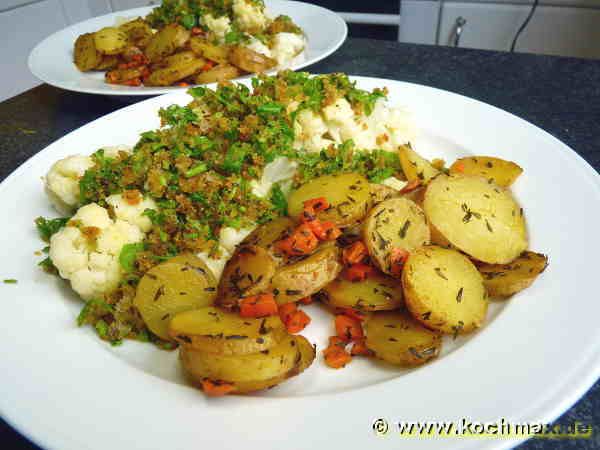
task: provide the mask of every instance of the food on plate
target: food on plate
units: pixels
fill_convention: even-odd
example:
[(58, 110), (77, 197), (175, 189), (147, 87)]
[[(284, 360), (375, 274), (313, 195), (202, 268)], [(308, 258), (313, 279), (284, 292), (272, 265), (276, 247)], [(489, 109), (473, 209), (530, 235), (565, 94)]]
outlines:
[[(442, 160), (427, 161), (408, 144), (417, 135), (410, 114), (387, 103), (387, 90), (362, 91), (344, 74), (314, 76), (284, 70), (276, 76), (260, 76), (247, 85), (226, 83), (211, 89), (200, 87), (189, 89), (190, 103), (160, 109), (160, 128), (143, 132), (134, 147), (104, 147), (88, 156), (74, 155), (56, 162), (43, 180), (49, 200), (64, 217), (35, 219), (41, 238), (49, 244), (42, 268), (65, 279), (85, 303), (77, 320), (79, 325), (91, 325), (100, 338), (118, 346), (125, 339), (149, 341), (164, 349), (179, 349), (181, 364), (192, 382), (210, 396), (247, 393), (275, 386), (306, 370), (317, 357), (316, 347), (299, 333), (316, 326), (314, 302), (325, 306), (320, 313), (333, 313), (332, 332), (319, 358), (331, 369), (345, 368), (356, 358), (378, 358), (399, 366), (416, 366), (438, 357), (445, 335), (457, 336), (484, 325), (489, 296), (507, 297), (530, 285), (546, 266), (547, 257), (528, 251), (522, 209), (506, 189), (476, 173), (448, 173)], [(192, 48), (164, 57), (154, 74), (167, 67), (183, 67), (200, 59)], [(124, 30), (147, 46), (157, 38), (139, 19)], [(158, 54), (186, 33), (167, 20), (169, 42), (149, 46)], [(247, 16), (243, 22), (245, 29), (268, 26), (275, 30), (288, 29), (291, 23), (280, 20), (266, 25)], [(101, 47), (110, 52), (118, 46), (119, 34), (105, 29)], [(224, 55), (221, 49), (204, 44), (202, 52)]]
[(366, 346), (373, 352), (374, 356), (389, 363), (404, 366), (417, 366), (423, 364), (437, 356), (441, 348), (442, 343), (441, 334), (425, 327), (406, 312), (398, 311), (391, 312), (377, 312), (365, 323)]
[(527, 249), (528, 243), (523, 210), (509, 191), (484, 178), (459, 174), (438, 176), (430, 182), (425, 193), (424, 210), (432, 226), (453, 246), (479, 261), (494, 264), (505, 264), (510, 262)]
[(428, 328), (450, 334), (457, 334), (466, 333), (480, 327), (484, 321), (488, 306), (487, 298), (482, 276), (472, 262), (464, 255), (454, 250), (433, 246), (424, 246), (411, 253), (406, 262), (402, 274), (402, 283), (407, 307), (415, 318)]
[(193, 1), (165, 0), (145, 18), (140, 17), (81, 35), (75, 40), (73, 56), (76, 67), (83, 72), (94, 71), (106, 71), (105, 78), (107, 83), (134, 86), (163, 86), (204, 84), (229, 80), (247, 73), (265, 72), (278, 66), (285, 67), (306, 47), (306, 41), (302, 30), (287, 16), (270, 17), (262, 0), (233, 0), (219, 1), (209, 0)]
[(548, 256), (530, 251), (525, 251), (515, 259), (507, 264), (478, 264), (478, 269), (483, 276), (484, 284), (488, 293), (492, 297), (508, 297), (530, 286), (540, 274), (544, 271), (548, 264)]
[(455, 161), (449, 169), (450, 174), (462, 174), (479, 176), (485, 178), (502, 187), (508, 187), (519, 177), (523, 170), (520, 166), (513, 162), (504, 160), (496, 157), (477, 156), (471, 157), (461, 158)]

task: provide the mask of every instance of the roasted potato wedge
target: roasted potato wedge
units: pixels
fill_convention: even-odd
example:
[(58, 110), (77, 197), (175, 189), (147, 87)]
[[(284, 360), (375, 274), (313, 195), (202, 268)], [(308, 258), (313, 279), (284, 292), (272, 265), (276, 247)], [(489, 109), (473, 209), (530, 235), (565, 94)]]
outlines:
[(425, 194), (424, 207), (425, 213), (430, 222), (445, 239), (455, 247), (482, 262), (502, 264), (508, 263), (521, 254), (528, 246), (523, 211), (508, 191), (479, 177), (454, 174), (450, 176), (439, 176), (430, 183)]
[(256, 73), (264, 72), (276, 66), (277, 65), (277, 61), (262, 54), (245, 47), (237, 46), (233, 48), (229, 54), (229, 62), (247, 72)]
[(526, 251), (510, 263), (506, 264), (479, 264), (478, 269), (483, 276), (484, 284), (489, 295), (493, 297), (507, 297), (512, 295), (527, 288), (534, 282), (538, 275), (544, 271), (548, 264), (548, 256), (530, 251)]
[(339, 249), (333, 244), (324, 244), (317, 251), (307, 258), (294, 263), (283, 266), (277, 270), (271, 281), (271, 288), (278, 304), (283, 304), (296, 301), (315, 293), (335, 279), (343, 269), (340, 260)]
[(166, 26), (151, 37), (144, 51), (146, 56), (150, 62), (157, 62), (167, 56), (171, 55), (179, 48), (183, 47), (190, 38), (190, 31), (178, 24), (173, 23)]
[(290, 335), (277, 345), (267, 350), (256, 353), (230, 356), (194, 350), (187, 347), (181, 347), (180, 354), (183, 365), (195, 378), (205, 378), (235, 383), (240, 382), (249, 382), (270, 380), (288, 374), (300, 361), (301, 357), (295, 337)]
[(373, 261), (384, 273), (392, 274), (391, 257), (393, 249), (400, 248), (410, 252), (419, 247), (430, 243), (430, 231), (423, 211), (415, 202), (403, 197), (399, 197), (386, 200), (380, 203), (370, 211), (363, 224), (363, 238)]
[(479, 176), (491, 181), (497, 185), (503, 187), (508, 187), (519, 177), (523, 170), (520, 166), (513, 162), (494, 157), (477, 156), (475, 157), (469, 157), (461, 158), (454, 162), (449, 169), (450, 174), (459, 174)]
[(343, 227), (351, 225), (359, 221), (366, 215), (371, 203), (371, 195), (370, 186), (366, 178), (358, 174), (348, 173), (339, 175), (328, 175), (316, 178), (304, 184), (290, 194), (288, 201), (288, 212), (291, 217), (299, 217), (303, 209), (303, 203), (314, 198), (325, 197), (330, 204), (330, 208), (318, 214), (318, 218), (323, 221), (333, 221), (336, 225)]
[(137, 44), (146, 40), (152, 36), (153, 34), (152, 28), (149, 25), (143, 18), (139, 17), (137, 19), (127, 22), (119, 26), (119, 29), (125, 32), (130, 40), (133, 44)]
[(216, 293), (216, 281), (212, 273), (199, 259), (195, 264), (166, 262), (152, 268), (142, 277), (137, 288), (134, 303), (147, 326), (155, 334), (163, 339), (169, 339), (168, 328), (170, 319), (178, 313), (211, 305)]
[(417, 366), (425, 363), (436, 357), (440, 351), (442, 342), (441, 335), (424, 327), (406, 312), (381, 312), (373, 314), (365, 324), (366, 344), (369, 349), (373, 351), (375, 357), (392, 364), (404, 366)]
[(275, 251), (274, 244), (292, 232), (295, 226), (294, 221), (288, 217), (279, 217), (258, 227), (241, 242), (240, 246), (250, 245), (260, 247), (278, 256)]
[(193, 75), (202, 69), (205, 64), (205, 61), (201, 59), (195, 59), (188, 61), (182, 59), (180, 62), (160, 69), (154, 70), (145, 80), (145, 84), (149, 86), (169, 86), (176, 82)]
[(206, 60), (197, 56), (194, 52), (190, 51), (182, 51), (167, 57), (160, 61), (159, 65), (166, 67), (176, 67), (180, 65), (184, 65), (193, 61), (198, 60), (206, 64)]
[(109, 71), (105, 73), (105, 80), (109, 83), (114, 83), (119, 84), (124, 82), (130, 80), (141, 77), (143, 74), (142, 68), (130, 68), (128, 69), (117, 69)]
[(205, 39), (196, 36), (190, 39), (189, 44), (191, 50), (198, 55), (220, 64), (227, 64), (229, 61), (229, 55), (231, 48), (225, 45), (216, 45), (211, 43)]
[(119, 60), (118, 56), (112, 55), (104, 55), (99, 63), (94, 69), (95, 70), (101, 71), (108, 70), (112, 69), (118, 65), (119, 61)]
[(403, 306), (403, 292), (399, 280), (382, 274), (375, 274), (369, 276), (366, 280), (359, 282), (352, 282), (342, 278), (336, 279), (323, 288), (322, 292), (324, 293), (322, 299), (330, 306), (342, 308), (353, 308), (362, 311), (392, 310), (397, 309)]
[(295, 336), (301, 358), (297, 370), (297, 374), (301, 373), (307, 369), (314, 361), (316, 357), (316, 346), (312, 344), (304, 337), (300, 335)]
[(240, 69), (232, 65), (226, 64), (221, 64), (205, 72), (201, 72), (195, 76), (195, 82), (198, 84), (206, 84), (225, 81), (239, 77), (242, 73)]
[(79, 36), (75, 42), (74, 47), (74, 62), (79, 70), (85, 72), (95, 69), (102, 61), (102, 55), (96, 50), (94, 33), (87, 33)]
[(238, 247), (234, 255), (227, 263), (225, 267), (220, 281), (218, 293), (217, 304), (228, 309), (233, 309), (237, 308), (239, 299), (244, 297), (258, 294), (267, 291), (272, 278), (274, 276), (277, 265), (275, 260), (267, 250), (257, 246), (248, 245)]
[(388, 186), (382, 184), (372, 183), (368, 186), (370, 187), (371, 205), (376, 205), (380, 203), (385, 200), (400, 196), (398, 191)]
[(225, 355), (241, 355), (265, 351), (277, 345), (288, 334), (278, 315), (264, 318), (243, 318), (236, 313), (224, 311), (214, 307), (206, 307), (178, 314), (172, 319), (169, 325), (169, 336), (184, 346), (200, 351)]
[(409, 146), (401, 146), (399, 149), (399, 156), (402, 169), (408, 181), (411, 182), (419, 179), (422, 185), (426, 185), (432, 179), (438, 175), (441, 172), (433, 166), (429, 161), (422, 157)]
[(435, 246), (426, 246), (412, 252), (405, 264), (402, 275), (402, 282), (406, 304), (409, 310), (416, 319), (428, 328), (450, 334), (460, 334), (469, 332), (481, 326), (485, 319), (488, 303), (482, 277), (470, 259), (457, 251)]
[(128, 46), (128, 34), (116, 27), (105, 27), (94, 33), (94, 41), (97, 51), (106, 55), (115, 55), (121, 53)]

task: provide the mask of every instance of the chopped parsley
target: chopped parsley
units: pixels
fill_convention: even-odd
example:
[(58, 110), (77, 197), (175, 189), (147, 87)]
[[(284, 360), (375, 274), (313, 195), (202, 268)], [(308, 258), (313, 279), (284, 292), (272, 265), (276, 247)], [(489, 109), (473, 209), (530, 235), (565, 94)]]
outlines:
[(49, 242), (51, 237), (63, 227), (64, 227), (69, 220), (69, 218), (63, 218), (47, 219), (43, 217), (38, 217), (35, 221), (36, 227), (40, 236), (45, 242)]

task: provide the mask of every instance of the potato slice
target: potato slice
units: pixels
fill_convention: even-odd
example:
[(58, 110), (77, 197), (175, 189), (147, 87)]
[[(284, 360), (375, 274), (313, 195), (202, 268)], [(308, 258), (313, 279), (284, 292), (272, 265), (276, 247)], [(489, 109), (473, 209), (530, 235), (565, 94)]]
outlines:
[(376, 205), (383, 201), (400, 196), (398, 191), (388, 186), (381, 184), (374, 183), (370, 183), (370, 188), (371, 204)]
[(94, 69), (100, 71), (108, 70), (112, 69), (118, 65), (119, 61), (119, 57), (115, 55), (104, 55), (101, 60), (98, 64)]
[(297, 262), (279, 268), (271, 280), (271, 288), (278, 304), (283, 304), (296, 301), (313, 294), (317, 292), (336, 278), (342, 270), (342, 266), (339, 260), (340, 259), (339, 250), (334, 244), (324, 244), (317, 251), (307, 258)]
[(297, 374), (304, 372), (314, 361), (316, 357), (316, 346), (312, 344), (304, 337), (300, 335), (295, 336), (301, 358), (297, 370)]
[(220, 64), (227, 64), (229, 60), (230, 47), (226, 45), (215, 45), (204, 39), (196, 36), (191, 38), (189, 42), (190, 47), (193, 52), (198, 55)]
[(183, 346), (180, 351), (180, 355), (183, 365), (192, 376), (200, 379), (205, 378), (233, 383), (263, 381), (286, 375), (297, 366), (301, 357), (295, 337), (290, 335), (277, 345), (267, 350), (256, 353), (231, 356), (205, 352), (191, 349)]
[(247, 47), (235, 46), (229, 54), (229, 62), (235, 66), (240, 68), (245, 71), (252, 73), (264, 72), (276, 66), (277, 65), (277, 61), (253, 50), (246, 48)]
[(488, 303), (482, 277), (472, 262), (464, 255), (456, 251), (434, 246), (429, 246), (418, 249), (410, 254), (402, 273), (402, 282), (406, 304), (409, 310), (415, 318), (428, 328), (455, 335), (469, 332), (481, 326), (485, 319)]
[(538, 275), (544, 271), (548, 264), (548, 257), (542, 254), (536, 253), (529, 251), (525, 251), (517, 258), (508, 264), (479, 264), (478, 269), (483, 276), (484, 284), (489, 295), (493, 297), (508, 297), (527, 288), (534, 282)]
[(501, 187), (508, 187), (519, 177), (523, 170), (520, 166), (513, 162), (494, 157), (477, 156), (471, 157), (461, 158), (454, 162), (449, 169), (450, 174), (459, 174), (480, 176), (489, 180)]
[(190, 37), (190, 31), (178, 24), (173, 23), (166, 26), (151, 37), (144, 51), (147, 58), (154, 63), (159, 61), (165, 57), (171, 55), (179, 48), (183, 47)]
[(93, 33), (87, 33), (79, 36), (75, 42), (74, 47), (74, 62), (78, 69), (83, 72), (89, 71), (95, 69), (102, 61), (102, 55), (96, 50), (94, 35)]
[(482, 262), (503, 264), (512, 261), (528, 247), (523, 211), (508, 191), (479, 177), (455, 174), (455, 175), (438, 177), (430, 183), (425, 194), (424, 209), (428, 219), (444, 238), (455, 247)]
[(170, 65), (164, 68), (154, 70), (145, 80), (145, 84), (149, 86), (170, 86), (176, 82), (193, 75), (202, 69), (205, 64), (205, 61), (200, 59), (196, 59), (188, 61), (182, 60), (174, 65)]
[(383, 272), (391, 274), (391, 256), (393, 249), (400, 248), (411, 252), (417, 248), (430, 243), (430, 230), (423, 211), (415, 202), (403, 197), (399, 197), (386, 200), (380, 203), (370, 211), (363, 225), (363, 237), (371, 257), (375, 263)]
[(323, 221), (332, 221), (340, 227), (348, 226), (360, 221), (366, 215), (371, 203), (370, 186), (366, 178), (358, 174), (348, 173), (339, 175), (328, 175), (316, 178), (304, 184), (290, 194), (288, 201), (288, 212), (291, 217), (299, 217), (303, 209), (303, 203), (314, 198), (325, 197), (331, 205), (329, 209), (318, 214), (318, 218)]
[(239, 246), (235, 254), (227, 263), (224, 269), (219, 285), (218, 297), (216, 303), (228, 309), (233, 309), (237, 308), (239, 299), (245, 297), (254, 295), (266, 292), (273, 276), (274, 276), (277, 264), (273, 257), (264, 248), (250, 245)]
[(139, 16), (137, 19), (129, 21), (119, 26), (119, 29), (125, 32), (132, 43), (136, 44), (144, 41), (149, 38), (153, 35), (152, 29), (146, 21)]
[(392, 364), (404, 366), (417, 366), (425, 363), (436, 357), (440, 351), (442, 342), (440, 334), (424, 327), (406, 312), (380, 312), (374, 314), (364, 325), (367, 347), (374, 352), (374, 356)]
[(205, 72), (202, 72), (196, 75), (195, 80), (196, 84), (206, 84), (225, 81), (239, 77), (242, 73), (242, 71), (236, 67), (232, 65), (226, 64), (221, 64)]
[(294, 229), (295, 225), (294, 221), (288, 217), (279, 217), (258, 227), (249, 235), (245, 238), (241, 245), (242, 246), (248, 245), (257, 246), (267, 250), (272, 250), (275, 243), (283, 238)]
[(394, 310), (403, 306), (403, 292), (399, 280), (393, 278), (382, 274), (374, 274), (369, 276), (366, 280), (359, 282), (352, 282), (342, 278), (336, 279), (323, 288), (324, 294), (322, 298), (329, 306), (344, 308), (352, 308), (363, 311)]
[(143, 276), (138, 285), (134, 303), (147, 326), (155, 334), (163, 339), (169, 339), (168, 328), (170, 319), (178, 313), (211, 305), (216, 294), (216, 281), (212, 273), (200, 260), (194, 265), (183, 263), (166, 262), (152, 268)]
[(408, 181), (411, 182), (416, 180), (420, 180), (421, 184), (424, 185), (428, 184), (430, 180), (440, 174), (440, 171), (433, 166), (429, 161), (422, 157), (409, 146), (401, 146), (399, 149), (399, 156), (402, 169)]
[(203, 352), (227, 355), (241, 355), (265, 351), (277, 345), (288, 335), (283, 324), (278, 316), (272, 316), (264, 318), (243, 318), (236, 313), (229, 312), (213, 307), (206, 307), (175, 315), (169, 325), (169, 336), (185, 347)]
[(128, 46), (128, 37), (126, 33), (118, 28), (112, 27), (105, 27), (94, 33), (94, 41), (96, 49), (101, 53), (107, 55), (115, 55), (121, 53)]
[(165, 67), (172, 66), (184, 65), (192, 61), (199, 60), (206, 64), (206, 60), (197, 56), (194, 52), (190, 51), (182, 51), (169, 56), (168, 56), (161, 60), (158, 64)]

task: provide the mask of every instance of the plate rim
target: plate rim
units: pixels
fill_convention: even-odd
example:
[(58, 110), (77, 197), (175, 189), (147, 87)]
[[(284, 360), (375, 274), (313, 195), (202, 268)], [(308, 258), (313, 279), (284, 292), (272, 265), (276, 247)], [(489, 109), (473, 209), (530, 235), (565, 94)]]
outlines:
[[(580, 353), (576, 363), (565, 376), (560, 386), (542, 400), (534, 405), (527, 413), (535, 413), (537, 418), (544, 422), (551, 422), (573, 405), (600, 377), (600, 345), (588, 347), (586, 352)], [(473, 102), (482, 107), (494, 109), (496, 113), (500, 113), (522, 122), (534, 128), (536, 132), (560, 145), (565, 152), (566, 156), (572, 158), (579, 168), (585, 171), (587, 178), (593, 183), (593, 187), (600, 192), (600, 175), (585, 159), (569, 146), (551, 134), (532, 123), (512, 113), (477, 99), (454, 92), (422, 84), (376, 77), (356, 76), (349, 75), (354, 81), (368, 80), (383, 84), (387, 83), (424, 88), (459, 98), (463, 101)], [(11, 179), (21, 176), (38, 157), (50, 147), (60, 144), (67, 136), (80, 130), (85, 127), (92, 127), (95, 123), (124, 110), (137, 108), (139, 104), (147, 102), (156, 102), (160, 98), (181, 96), (181, 91), (175, 91), (161, 96), (148, 99), (138, 103), (120, 108), (83, 125), (47, 145), (40, 151), (30, 157), (9, 174), (0, 184), (0, 196)], [(28, 430), (26, 425), (22, 425), (7, 415), (7, 411), (2, 407), (1, 414), (6, 422), (29, 440), (41, 446), (49, 443), (33, 438), (34, 431)], [(339, 398), (352, 396), (355, 391), (363, 393), (368, 390), (383, 389), (382, 385), (391, 385), (393, 379), (361, 388), (319, 395), (330, 398), (335, 397)], [(526, 440), (525, 439), (482, 442), (480, 448), (508, 448)], [(252, 402), (259, 401), (294, 401), (295, 399), (252, 398), (247, 400)], [(153, 377), (144, 372), (143, 375)]]
[[(47, 36), (35, 45), (29, 53), (27, 60), (27, 66), (32, 75), (42, 82), (61, 89), (69, 91), (96, 95), (121, 96), (151, 96), (162, 95), (186, 90), (190, 87), (169, 86), (165, 87), (130, 87), (116, 90), (97, 88), (74, 87), (60, 81), (52, 80), (37, 69), (35, 59), (46, 43), (57, 35), (73, 28), (81, 26), (89, 22), (104, 19), (116, 18), (121, 16), (126, 17), (130, 15), (144, 15), (151, 11), (156, 5), (121, 10), (86, 19), (63, 28)], [(341, 33), (333, 45), (324, 52), (312, 58), (301, 61), (288, 67), (291, 70), (299, 70), (321, 61), (337, 51), (346, 40), (348, 35), (348, 26), (345, 20), (336, 12), (315, 4), (294, 0), (266, 0), (268, 8), (268, 3), (290, 4), (292, 6), (299, 4), (320, 11), (320, 14), (325, 14), (336, 22), (336, 27), (340, 27)], [(255, 75), (251, 74), (231, 81), (240, 82)], [(212, 86), (216, 83), (211, 83), (204, 86)]]

